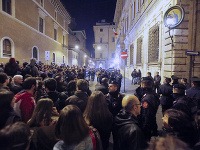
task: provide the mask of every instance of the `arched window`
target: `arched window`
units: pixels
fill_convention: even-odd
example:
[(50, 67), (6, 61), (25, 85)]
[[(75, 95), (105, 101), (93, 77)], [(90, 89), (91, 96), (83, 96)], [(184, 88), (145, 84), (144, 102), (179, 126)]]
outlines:
[(4, 39), (3, 42), (3, 57), (11, 57), (12, 56), (11, 49), (11, 41), (8, 39)]
[(37, 61), (38, 59), (38, 48), (37, 47), (33, 47), (32, 53), (32, 57), (36, 59)]
[(55, 61), (56, 57), (55, 59), (55, 53), (53, 53), (53, 58), (52, 56), (53, 60), (52, 60), (54, 64), (56, 60)]

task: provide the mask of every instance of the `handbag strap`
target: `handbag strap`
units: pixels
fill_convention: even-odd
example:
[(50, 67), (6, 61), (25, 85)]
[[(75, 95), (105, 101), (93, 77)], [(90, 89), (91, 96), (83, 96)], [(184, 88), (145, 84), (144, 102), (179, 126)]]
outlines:
[(93, 150), (96, 150), (96, 144), (97, 144), (95, 136), (93, 131), (92, 130), (91, 128), (89, 131), (90, 136), (92, 140), (93, 146)]

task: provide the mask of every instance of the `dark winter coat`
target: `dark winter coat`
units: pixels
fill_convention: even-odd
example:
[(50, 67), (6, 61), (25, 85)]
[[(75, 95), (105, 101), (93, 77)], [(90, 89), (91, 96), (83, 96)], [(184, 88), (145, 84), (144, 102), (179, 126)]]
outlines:
[(133, 115), (129, 113), (124, 110), (121, 110), (115, 118), (114, 123), (113, 133), (114, 145), (114, 150), (140, 150), (145, 149), (146, 143), (144, 139), (143, 133), (139, 127), (139, 124), (137, 118)]
[(87, 104), (88, 98), (88, 94), (85, 92), (80, 91), (76, 91), (75, 94), (66, 99), (65, 104), (66, 105), (76, 105), (83, 113), (85, 109)]

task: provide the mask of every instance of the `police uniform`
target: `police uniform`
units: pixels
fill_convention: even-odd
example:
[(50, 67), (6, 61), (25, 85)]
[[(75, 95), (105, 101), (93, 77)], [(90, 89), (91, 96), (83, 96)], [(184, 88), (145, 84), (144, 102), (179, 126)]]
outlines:
[[(122, 100), (124, 96), (123, 94), (119, 93), (119, 90), (114, 91), (116, 92), (110, 92), (105, 96), (109, 110), (112, 114), (114, 118), (116, 115), (117, 115), (122, 108)], [(113, 84), (117, 85), (119, 84), (115, 81), (111, 81), (110, 85), (111, 84)]]
[(197, 105), (198, 109), (200, 109), (200, 78), (194, 78), (190, 79), (193, 80), (191, 81), (197, 84), (196, 86), (192, 86), (192, 87), (186, 90), (186, 95), (193, 100), (196, 105)]
[(158, 95), (159, 94), (161, 95), (160, 99), (160, 103), (162, 106), (162, 111), (164, 114), (164, 111), (172, 107), (173, 103), (173, 97), (172, 95), (173, 91), (172, 93), (173, 89), (172, 87), (169, 83), (165, 83), (161, 85), (158, 91)]
[(176, 88), (183, 91), (179, 93), (174, 93), (172, 94), (177, 94), (176, 97), (174, 95), (175, 100), (174, 98), (174, 102), (172, 108), (178, 110), (182, 111), (188, 115), (188, 116), (192, 117), (197, 111), (197, 107), (196, 105), (191, 98), (190, 98), (185, 95), (185, 91), (184, 93), (186, 87), (182, 84), (176, 84), (172, 87), (175, 88)]
[(156, 136), (157, 134), (157, 130), (156, 115), (158, 109), (159, 103), (159, 98), (157, 94), (153, 92), (147, 92), (143, 97), (141, 101), (142, 106), (140, 120), (141, 118), (141, 123), (143, 131), (147, 140), (150, 140), (151, 136)]

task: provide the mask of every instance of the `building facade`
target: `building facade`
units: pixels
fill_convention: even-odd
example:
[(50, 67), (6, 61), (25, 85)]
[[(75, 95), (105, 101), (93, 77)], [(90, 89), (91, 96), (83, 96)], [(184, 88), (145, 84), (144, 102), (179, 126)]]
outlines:
[[(189, 50), (196, 52), (200, 51), (200, 40), (199, 36), (200, 29), (196, 27), (200, 24), (200, 1), (196, 0), (136, 0), (117, 0), (116, 8), (115, 12), (114, 21), (117, 27), (118, 36), (116, 38), (116, 48), (119, 56), (120, 52), (126, 50), (128, 53), (128, 57), (125, 64), (126, 66), (126, 76), (131, 77), (130, 75), (133, 69), (140, 69), (142, 72), (142, 76), (146, 76), (147, 71), (153, 74), (158, 71), (162, 77), (171, 77), (171, 75), (175, 75), (181, 78), (183, 77), (188, 79), (193, 76), (200, 76), (200, 56), (192, 56), (185, 53)], [(177, 5), (183, 9), (184, 15), (183, 21), (179, 25), (174, 28), (169, 28), (165, 26), (164, 22), (165, 12), (170, 8)]]
[(29, 62), (30, 58), (35, 58), (40, 61), (46, 64), (55, 63), (59, 65), (64, 64), (68, 64), (68, 26), (70, 22), (70, 16), (67, 11), (63, 6), (60, 0), (1, 0), (0, 3), (0, 62), (8, 62), (9, 57), (13, 57), (21, 63), (25, 62)]
[(100, 20), (102, 21), (95, 24), (97, 25), (93, 26), (95, 43), (94, 42), (93, 46), (95, 50), (95, 67), (98, 68), (102, 68), (106, 69), (119, 66), (119, 60), (118, 55), (115, 55), (115, 35), (113, 30), (115, 29), (115, 25), (108, 23), (104, 20)]
[(69, 53), (68, 51), (69, 57), (69, 65), (82, 66), (88, 66), (89, 53), (88, 52), (86, 48), (86, 34), (84, 30), (77, 31), (73, 31), (69, 29)]

